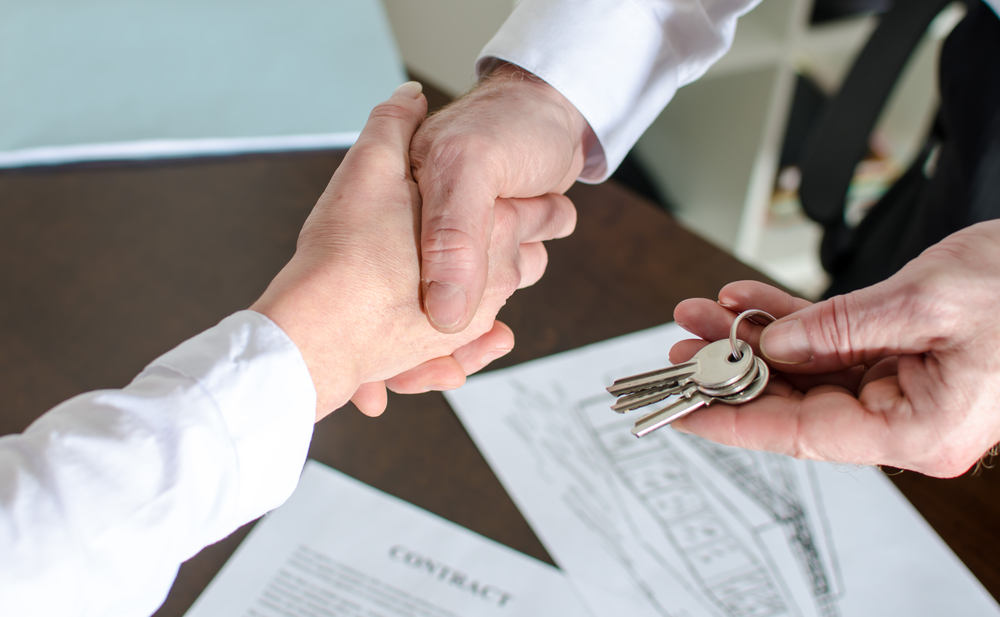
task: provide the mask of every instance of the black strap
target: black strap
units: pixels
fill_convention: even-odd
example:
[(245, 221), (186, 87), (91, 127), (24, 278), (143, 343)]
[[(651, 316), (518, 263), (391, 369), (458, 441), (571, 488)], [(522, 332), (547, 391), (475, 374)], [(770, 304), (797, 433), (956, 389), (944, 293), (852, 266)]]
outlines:
[(891, 91), (916, 46), (932, 21), (952, 0), (897, 0), (891, 10), (882, 17), (880, 23), (855, 61), (839, 92), (830, 102), (805, 151), (801, 165), (802, 179), (799, 194), (804, 209), (811, 218), (827, 227), (842, 225), (846, 196), (857, 164), (867, 152), (869, 137)]

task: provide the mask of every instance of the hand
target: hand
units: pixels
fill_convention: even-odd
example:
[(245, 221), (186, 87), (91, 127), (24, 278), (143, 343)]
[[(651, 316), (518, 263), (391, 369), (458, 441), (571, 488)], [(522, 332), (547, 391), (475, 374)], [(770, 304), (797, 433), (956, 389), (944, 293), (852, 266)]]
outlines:
[(440, 391), (456, 389), (463, 385), (467, 376), (479, 371), (490, 363), (510, 352), (514, 345), (514, 335), (510, 328), (499, 321), (495, 321), (492, 329), (477, 339), (454, 351), (451, 355), (432, 359), (387, 380), (363, 383), (351, 397), (351, 402), (364, 414), (374, 418), (382, 414), (387, 406), (387, 389), (400, 394), (417, 394), (430, 391)]
[[(436, 358), (445, 358), (459, 350), (483, 351), (469, 344), (495, 329), (494, 316), (516, 287), (539, 279), (547, 262), (541, 241), (569, 234), (575, 223), (575, 210), (564, 196), (550, 195), (527, 200), (500, 200), (495, 204), (496, 222), (492, 229), (490, 264), (482, 309), (464, 333), (447, 335), (432, 329), (421, 310), (419, 260), (420, 194), (410, 172), (409, 150), (411, 139), (426, 112), (426, 102), (417, 83), (403, 85), (388, 101), (376, 107), (356, 144), (351, 148), (301, 230), (295, 255), (251, 308), (265, 314), (281, 327), (299, 347), (317, 389), (317, 420), (344, 404), (362, 384), (382, 381)], [(488, 342), (507, 338), (502, 327), (484, 340)]]
[[(736, 313), (753, 308), (763, 309), (780, 319), (766, 328), (742, 323), (740, 335), (777, 370), (764, 395), (744, 406), (712, 405), (674, 424), (676, 428), (725, 444), (782, 453), (801, 458), (863, 464), (883, 464), (940, 477), (960, 476), (1000, 439), (1000, 320), (996, 317), (1000, 298), (1000, 221), (992, 221), (959, 231), (926, 251), (891, 278), (880, 284), (812, 305), (761, 283), (741, 282), (728, 285), (719, 293), (719, 304), (704, 300), (687, 300), (676, 307), (675, 319), (691, 332), (708, 340), (724, 338)], [(670, 354), (674, 362), (684, 361), (705, 343), (689, 341), (677, 344)]]
[(413, 172), (423, 199), (421, 243), (421, 269), (424, 304), (430, 323), (441, 332), (458, 332), (467, 327), (476, 314), (486, 286), (491, 256), (491, 232), (495, 219), (494, 204), (497, 198), (526, 198), (567, 191), (583, 168), (585, 153), (595, 139), (582, 115), (555, 89), (517, 66), (503, 65), (484, 78), (474, 90), (424, 122), (414, 138), (410, 154)]

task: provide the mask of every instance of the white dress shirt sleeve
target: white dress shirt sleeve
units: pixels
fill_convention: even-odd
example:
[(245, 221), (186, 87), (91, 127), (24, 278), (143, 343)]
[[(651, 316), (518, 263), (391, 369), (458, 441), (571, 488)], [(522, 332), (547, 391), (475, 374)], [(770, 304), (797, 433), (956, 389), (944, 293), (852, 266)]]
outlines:
[(294, 490), (306, 457), (315, 417), (316, 396), (309, 372), (296, 346), (278, 326), (257, 312), (242, 311), (158, 358), (125, 388), (86, 393), (61, 404), (38, 419), (24, 433), (0, 437), (0, 615), (147, 616), (156, 610), (165, 598), (181, 562), (282, 503)]
[(589, 151), (580, 181), (599, 182), (607, 178), (680, 87), (697, 79), (731, 47), (737, 18), (758, 4), (759, 0), (523, 0), (481, 53), (476, 68), (481, 74), (499, 59), (525, 68), (557, 89), (584, 115), (600, 142)]

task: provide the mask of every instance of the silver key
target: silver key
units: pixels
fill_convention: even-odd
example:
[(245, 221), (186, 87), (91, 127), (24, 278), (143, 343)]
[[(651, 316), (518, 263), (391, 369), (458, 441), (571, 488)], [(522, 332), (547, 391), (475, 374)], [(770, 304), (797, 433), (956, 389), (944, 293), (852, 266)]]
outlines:
[(757, 370), (754, 378), (744, 389), (725, 396), (712, 396), (704, 393), (696, 386), (690, 386), (681, 393), (681, 398), (661, 409), (639, 418), (631, 432), (638, 437), (642, 437), (705, 406), (711, 405), (714, 401), (732, 405), (744, 404), (758, 397), (765, 389), (769, 379), (769, 370), (766, 364), (760, 358), (753, 358)]
[(706, 395), (718, 397), (731, 395), (747, 387), (756, 377), (758, 371), (756, 362), (750, 362), (751, 369), (737, 381), (726, 386), (714, 388), (700, 385), (696, 380), (685, 380), (679, 387), (666, 389), (644, 390), (634, 394), (620, 398), (612, 407), (617, 413), (622, 413), (659, 402), (671, 396), (685, 391), (689, 386), (693, 386)]
[(736, 382), (730, 385), (719, 388), (712, 388), (699, 385), (698, 389), (704, 394), (716, 397), (722, 397), (731, 395), (741, 391), (749, 386), (756, 378), (759, 371), (759, 363), (755, 360), (750, 371)]
[(619, 413), (656, 403), (693, 385), (716, 391), (727, 388), (744, 380), (754, 367), (752, 350), (744, 341), (737, 342), (742, 356), (738, 359), (733, 358), (729, 341), (723, 340), (709, 344), (702, 349), (688, 362), (663, 369), (617, 380), (607, 390), (612, 394), (621, 397), (611, 408)]

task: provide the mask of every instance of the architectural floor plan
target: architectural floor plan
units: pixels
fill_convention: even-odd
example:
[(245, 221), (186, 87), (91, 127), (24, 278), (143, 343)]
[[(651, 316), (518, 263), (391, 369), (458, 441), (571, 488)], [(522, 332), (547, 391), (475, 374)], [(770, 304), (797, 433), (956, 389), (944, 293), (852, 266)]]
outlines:
[(875, 470), (803, 462), (786, 457), (720, 446), (667, 428), (640, 439), (630, 433), (636, 414), (618, 415), (609, 408), (614, 399), (603, 390), (615, 377), (665, 366), (670, 345), (686, 335), (674, 326), (666, 326), (475, 378), (447, 398), (541, 540), (596, 615), (641, 615), (653, 617), (823, 617), (894, 614), (924, 615), (955, 614), (1000, 614), (994, 601), (886, 479)]

